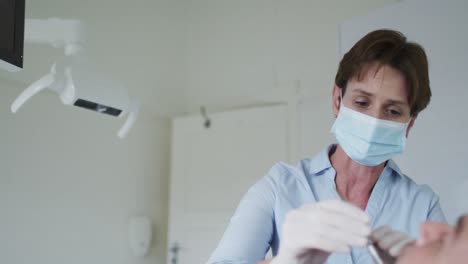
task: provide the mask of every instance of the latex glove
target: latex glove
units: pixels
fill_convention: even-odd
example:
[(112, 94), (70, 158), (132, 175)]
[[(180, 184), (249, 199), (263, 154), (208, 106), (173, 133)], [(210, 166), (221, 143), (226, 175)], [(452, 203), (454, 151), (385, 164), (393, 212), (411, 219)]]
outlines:
[(405, 247), (415, 242), (415, 240), (406, 234), (392, 229), (386, 226), (383, 226), (376, 229), (371, 233), (370, 238), (373, 243), (376, 247), (376, 249), (383, 263), (388, 264), (395, 263), (396, 259), (402, 252)]
[(362, 247), (368, 244), (368, 236), (371, 231), (369, 225), (370, 221), (369, 218), (362, 210), (355, 206), (339, 200), (330, 200), (306, 205), (287, 214), (282, 231), (282, 238), (278, 255), (272, 260), (271, 264), (290, 264), (297, 263), (318, 264), (324, 263), (331, 253), (349, 253), (352, 247)]

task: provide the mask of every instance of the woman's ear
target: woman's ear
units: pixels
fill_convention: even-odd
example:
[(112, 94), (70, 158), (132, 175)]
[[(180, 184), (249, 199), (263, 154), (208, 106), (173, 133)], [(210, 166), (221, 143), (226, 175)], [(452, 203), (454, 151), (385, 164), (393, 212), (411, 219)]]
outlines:
[(334, 113), (335, 117), (337, 117), (339, 111), (341, 100), (341, 91), (342, 89), (335, 84), (333, 87), (332, 96), (332, 109)]

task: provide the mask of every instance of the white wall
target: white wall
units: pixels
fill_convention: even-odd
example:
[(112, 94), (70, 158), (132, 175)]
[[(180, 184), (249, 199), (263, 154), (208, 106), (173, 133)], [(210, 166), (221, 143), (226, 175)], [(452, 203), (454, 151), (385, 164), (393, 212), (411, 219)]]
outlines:
[[(29, 102), (15, 116), (9, 112), (9, 106), (23, 87), (0, 79), (0, 211), (0, 262), (9, 264), (108, 263), (164, 263), (166, 254), (166, 230), (167, 222), (169, 145), (170, 139), (169, 123), (167, 119), (153, 118), (144, 112), (125, 141), (118, 139), (115, 134), (123, 121), (77, 108), (63, 106), (57, 97), (51, 94), (39, 95)], [(155, 241), (150, 255), (142, 261), (132, 257), (127, 242), (127, 221), (130, 216), (140, 214), (151, 216), (155, 227)]]
[(295, 0), (286, 1), (276, 0), (201, 0), (188, 2), (187, 46), (188, 96), (189, 110), (197, 111), (202, 103), (213, 109), (254, 101), (257, 97), (278, 84), (300, 80), (303, 89), (314, 96), (330, 95), (339, 58), (338, 47), (338, 24), (352, 17), (365, 14), (373, 9), (396, 1), (388, 0), (370, 0), (348, 1), (339, 0), (325, 1)]

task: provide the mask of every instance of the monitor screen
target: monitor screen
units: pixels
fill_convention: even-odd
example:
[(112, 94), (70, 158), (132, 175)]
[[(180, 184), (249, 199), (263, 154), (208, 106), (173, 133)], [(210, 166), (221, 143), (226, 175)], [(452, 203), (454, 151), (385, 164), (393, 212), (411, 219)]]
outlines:
[(24, 40), (25, 0), (0, 0), (0, 64), (11, 69), (18, 68), (22, 68), (23, 64), (23, 50)]

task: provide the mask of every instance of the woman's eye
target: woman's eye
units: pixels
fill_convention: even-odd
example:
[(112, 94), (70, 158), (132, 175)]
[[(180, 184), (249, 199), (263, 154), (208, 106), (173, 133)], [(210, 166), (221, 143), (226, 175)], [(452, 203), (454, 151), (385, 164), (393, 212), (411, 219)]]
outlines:
[(368, 105), (368, 103), (364, 101), (356, 101), (354, 102), (357, 106), (362, 107), (367, 107)]
[(391, 110), (388, 110), (388, 113), (393, 116), (401, 116), (401, 112), (397, 110), (393, 109), (389, 109)]

